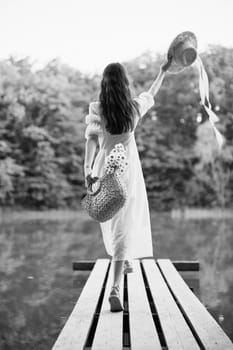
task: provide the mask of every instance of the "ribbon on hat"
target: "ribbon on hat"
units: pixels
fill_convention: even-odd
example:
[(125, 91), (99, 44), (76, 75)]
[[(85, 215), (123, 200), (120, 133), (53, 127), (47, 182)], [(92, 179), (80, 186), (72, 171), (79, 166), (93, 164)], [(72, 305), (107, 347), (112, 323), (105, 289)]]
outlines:
[[(203, 106), (209, 117), (209, 120), (214, 132), (219, 148), (221, 149), (225, 141), (224, 137), (218, 130), (215, 126), (214, 124), (219, 121), (219, 119), (217, 115), (212, 111), (210, 102), (209, 101), (209, 83), (207, 74), (204, 67), (201, 59), (199, 55), (198, 55), (196, 60), (196, 64), (199, 71), (199, 88), (201, 100), (201, 102)], [(207, 102), (208, 106), (206, 104)]]

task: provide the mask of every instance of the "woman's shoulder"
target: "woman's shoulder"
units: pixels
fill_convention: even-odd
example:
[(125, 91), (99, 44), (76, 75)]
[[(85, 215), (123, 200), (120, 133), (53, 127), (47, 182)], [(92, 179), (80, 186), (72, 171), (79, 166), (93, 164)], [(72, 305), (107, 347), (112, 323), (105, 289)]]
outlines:
[(141, 117), (146, 114), (146, 113), (154, 104), (154, 98), (152, 94), (147, 91), (143, 91), (136, 97), (133, 99), (138, 103)]
[(149, 105), (153, 105), (154, 103), (154, 98), (152, 94), (148, 91), (144, 91), (142, 92), (138, 95), (139, 96), (134, 97), (134, 100), (138, 101), (140, 104), (140, 102), (144, 103), (143, 102), (148, 104)]
[(92, 101), (94, 102), (90, 102), (89, 107), (89, 113), (95, 114), (99, 115), (100, 113), (100, 102), (98, 101)]
[(89, 109), (88, 114), (85, 118), (86, 124), (93, 123), (99, 123), (101, 122), (100, 109), (100, 102), (98, 101), (94, 101), (89, 104)]
[(102, 120), (99, 109), (99, 102), (95, 101), (96, 102), (91, 102), (89, 105), (89, 113), (86, 115), (85, 120), (85, 121), (87, 125), (85, 133), (85, 137), (86, 139), (90, 136), (94, 135), (101, 136), (99, 137), (103, 136), (103, 125)]

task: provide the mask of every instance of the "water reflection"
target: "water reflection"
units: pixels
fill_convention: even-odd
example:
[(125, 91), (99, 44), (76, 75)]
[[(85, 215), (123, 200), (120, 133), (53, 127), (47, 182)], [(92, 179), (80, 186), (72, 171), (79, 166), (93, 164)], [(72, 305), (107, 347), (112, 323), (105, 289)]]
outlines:
[(152, 223), (154, 235), (154, 257), (164, 257), (168, 256), (172, 259), (200, 260), (200, 298), (207, 308), (231, 339), (233, 340), (233, 254), (232, 250), (233, 246), (233, 237), (232, 233), (233, 225), (233, 220), (229, 219), (217, 220), (212, 219), (194, 220), (173, 220), (167, 215), (160, 216), (152, 213)]
[[(43, 350), (50, 349), (73, 307), (89, 274), (88, 272), (72, 272), (71, 265), (73, 260), (92, 259), (107, 257), (104, 249), (98, 224), (90, 220), (83, 212), (64, 215), (61, 212), (57, 215), (38, 218), (27, 215), (27, 219), (22, 220), (12, 217), (1, 224), (0, 242), (0, 349), (5, 350), (18, 349)], [(233, 275), (232, 271), (233, 263), (233, 239), (232, 234), (233, 220), (173, 220), (169, 214), (160, 214), (152, 213), (151, 218), (153, 233), (154, 254), (155, 258), (164, 258), (168, 257), (175, 260), (199, 260), (201, 268), (200, 277), (200, 297), (209, 310), (220, 323), (227, 334), (233, 339)]]

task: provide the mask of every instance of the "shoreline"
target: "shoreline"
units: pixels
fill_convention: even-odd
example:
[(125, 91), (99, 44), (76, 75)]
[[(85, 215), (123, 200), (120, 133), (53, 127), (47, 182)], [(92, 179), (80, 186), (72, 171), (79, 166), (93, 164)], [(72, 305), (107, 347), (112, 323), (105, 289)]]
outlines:
[[(9, 207), (7, 208), (0, 208), (0, 223), (6, 223), (12, 221), (31, 221), (35, 220), (60, 221), (65, 221), (73, 219), (82, 218), (86, 217), (86, 219), (92, 220), (88, 215), (85, 210), (81, 207), (76, 209), (55, 209), (37, 210), (33, 210), (21, 208), (13, 208)], [(187, 220), (192, 219), (196, 220), (211, 219), (219, 220), (220, 219), (233, 219), (233, 209), (211, 208), (183, 208), (181, 209), (174, 209), (162, 212), (168, 214), (172, 219), (179, 220)], [(161, 212), (152, 209), (151, 208), (150, 213), (151, 216), (158, 213), (161, 214)]]

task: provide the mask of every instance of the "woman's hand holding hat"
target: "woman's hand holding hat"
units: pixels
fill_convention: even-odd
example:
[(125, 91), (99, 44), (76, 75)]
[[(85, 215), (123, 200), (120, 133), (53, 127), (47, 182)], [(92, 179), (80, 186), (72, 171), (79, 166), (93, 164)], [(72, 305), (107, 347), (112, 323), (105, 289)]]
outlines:
[(172, 55), (168, 55), (167, 60), (167, 61), (162, 64), (161, 69), (163, 72), (166, 72), (169, 68), (171, 66), (172, 60), (173, 59)]

